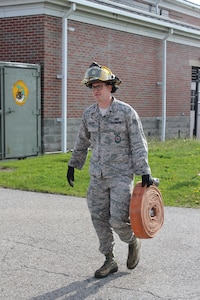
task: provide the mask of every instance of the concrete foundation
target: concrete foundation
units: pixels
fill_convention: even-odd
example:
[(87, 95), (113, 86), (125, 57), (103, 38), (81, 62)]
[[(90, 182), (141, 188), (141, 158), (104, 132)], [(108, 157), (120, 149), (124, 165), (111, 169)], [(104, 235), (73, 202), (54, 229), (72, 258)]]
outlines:
[[(42, 126), (43, 129), (42, 134), (43, 134), (42, 138), (43, 152), (48, 152), (61, 151), (62, 140), (61, 135), (62, 130), (61, 126), (62, 122), (58, 119), (44, 119)], [(168, 117), (166, 121), (166, 139), (175, 138), (190, 138), (190, 118), (187, 116), (177, 116), (175, 117)], [(141, 118), (144, 130), (147, 140), (154, 139), (161, 140), (162, 126), (162, 119), (158, 117), (153, 118)], [(78, 131), (81, 120), (81, 118), (69, 118), (67, 122), (67, 150), (71, 151), (73, 149)]]

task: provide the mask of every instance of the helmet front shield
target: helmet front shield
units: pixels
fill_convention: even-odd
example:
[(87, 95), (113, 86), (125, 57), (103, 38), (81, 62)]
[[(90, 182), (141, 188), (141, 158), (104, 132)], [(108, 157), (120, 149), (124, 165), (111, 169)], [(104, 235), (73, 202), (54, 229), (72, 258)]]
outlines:
[(121, 82), (118, 77), (115, 76), (108, 67), (104, 66), (95, 65), (93, 64), (86, 70), (82, 83), (86, 85), (87, 87), (91, 87), (92, 83), (99, 81), (107, 82), (112, 85), (117, 89), (118, 86)]

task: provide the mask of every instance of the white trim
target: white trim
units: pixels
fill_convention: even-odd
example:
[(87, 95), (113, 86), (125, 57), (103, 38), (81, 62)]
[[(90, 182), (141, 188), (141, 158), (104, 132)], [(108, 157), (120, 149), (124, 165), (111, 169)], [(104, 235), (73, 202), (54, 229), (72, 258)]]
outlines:
[[(184, 0), (161, 0), (159, 1), (157, 0), (159, 9), (160, 8), (163, 8), (167, 10), (172, 10), (177, 11), (180, 13), (188, 15), (195, 17), (200, 18), (200, 5), (195, 4)], [(155, 0), (145, 0), (146, 3), (150, 4), (155, 5)]]
[(192, 66), (200, 67), (200, 60), (194, 60), (190, 59), (189, 61), (189, 65)]
[(62, 18), (66, 11), (67, 10), (68, 10), (70, 6), (69, 4), (67, 5), (59, 6), (52, 3), (44, 3), (44, 1), (39, 1), (39, 3), (32, 4), (14, 5), (4, 5), (6, 6), (1, 8), (2, 4), (0, 4), (0, 18), (15, 17), (23, 16), (38, 15), (49, 15), (53, 16), (60, 17)]
[(131, 9), (130, 7), (130, 12), (119, 9), (90, 2), (83, 0), (67, 0), (70, 2), (77, 4), (77, 9), (83, 12), (87, 12), (93, 14), (106, 16), (113, 19), (117, 21), (122, 20), (133, 23), (140, 22), (146, 23), (153, 26), (168, 28), (171, 28), (186, 32), (200, 36), (200, 27), (193, 25), (181, 22), (175, 19), (167, 18), (143, 11), (136, 9)]
[[(104, 27), (106, 28), (118, 30), (124, 32), (140, 35), (153, 38), (162, 40), (167, 33), (169, 28), (165, 27), (157, 27), (156, 29), (150, 26), (148, 27), (140, 25), (136, 23), (130, 23), (124, 22), (120, 20), (117, 21), (111, 18), (108, 18), (104, 16), (101, 16), (101, 18), (95, 18), (95, 15), (90, 14), (85, 12), (80, 13), (80, 11), (75, 14), (71, 15), (69, 19), (74, 21), (81, 22), (88, 24)], [(180, 34), (180, 32), (176, 30), (174, 30), (174, 34), (170, 37), (169, 36), (168, 41), (174, 42), (176, 43), (183, 44), (200, 48), (200, 33), (198, 37), (199, 38), (192, 38), (192, 36), (193, 35), (184, 33)]]
[[(130, 6), (110, 0), (101, 0), (101, 4), (97, 4), (86, 0), (49, 0), (45, 1), (39, 0), (0, 0), (0, 18), (5, 17), (11, 17), (23, 15), (47, 14), (55, 16), (62, 16), (63, 10), (69, 9), (72, 1), (73, 2), (83, 7), (85, 6), (87, 11), (87, 8), (92, 7), (96, 8), (100, 7), (104, 10), (106, 7), (111, 8), (106, 4), (112, 4), (119, 8), (126, 8), (131, 10), (143, 12), (148, 13), (148, 12), (142, 9), (136, 9)], [(195, 4), (188, 2), (185, 0), (157, 0), (158, 4), (158, 7), (169, 9), (188, 15), (198, 18), (200, 18), (200, 5)], [(155, 7), (156, 5), (155, 0), (145, 0), (146, 3)], [(159, 16), (155, 13), (149, 13), (150, 15)], [(139, 8), (139, 2), (138, 5)]]
[[(160, 1), (156, 1), (160, 3), (158, 3), (158, 7), (167, 10), (171, 10), (188, 15), (195, 17), (200, 18), (200, 5), (193, 4), (191, 3), (186, 4), (186, 2), (185, 1), (173, 0), (162, 0)], [(148, 13), (148, 11), (145, 10), (141, 8), (141, 9), (134, 8), (133, 6), (124, 5), (124, 4), (110, 0), (101, 0), (101, 4), (96, 3), (85, 0), (68, 0), (68, 2), (74, 2), (78, 5), (88, 7), (93, 7), (98, 8), (99, 6), (111, 8), (109, 9), (118, 9), (125, 8), (128, 10), (133, 10)], [(156, 7), (156, 5), (155, 0), (145, 0), (145, 2), (153, 6), (151, 7)], [(153, 14), (155, 16), (159, 16), (158, 14), (154, 13)], [(181, 4), (177, 5), (178, 1)], [(113, 7), (112, 7), (108, 5), (113, 5)], [(138, 2), (138, 6), (139, 8), (139, 4)], [(152, 13), (149, 12), (150, 15)]]

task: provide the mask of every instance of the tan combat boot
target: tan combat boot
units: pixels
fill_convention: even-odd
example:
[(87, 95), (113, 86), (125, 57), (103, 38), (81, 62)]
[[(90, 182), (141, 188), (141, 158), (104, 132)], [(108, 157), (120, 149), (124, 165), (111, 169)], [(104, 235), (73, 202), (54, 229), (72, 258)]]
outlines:
[(94, 276), (97, 278), (101, 278), (105, 277), (111, 273), (114, 273), (118, 271), (118, 268), (117, 263), (114, 258), (114, 256), (112, 252), (109, 252), (109, 253), (105, 255), (106, 259), (102, 267), (100, 268), (96, 271)]
[(140, 257), (140, 253), (141, 243), (139, 239), (137, 238), (135, 238), (135, 240), (129, 244), (128, 249), (127, 267), (129, 269), (134, 269), (137, 265), (139, 263)]

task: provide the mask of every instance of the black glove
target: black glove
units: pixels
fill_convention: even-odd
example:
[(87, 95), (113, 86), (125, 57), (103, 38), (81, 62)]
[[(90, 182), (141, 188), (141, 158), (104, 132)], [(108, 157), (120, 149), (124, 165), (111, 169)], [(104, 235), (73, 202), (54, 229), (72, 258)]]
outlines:
[(71, 184), (69, 185), (73, 187), (74, 185), (74, 167), (68, 166), (68, 169), (66, 177), (67, 177), (68, 183)]
[(150, 176), (152, 175), (146, 174), (148, 175), (142, 175), (142, 187), (144, 187), (146, 185), (148, 187), (154, 183), (154, 179)]

